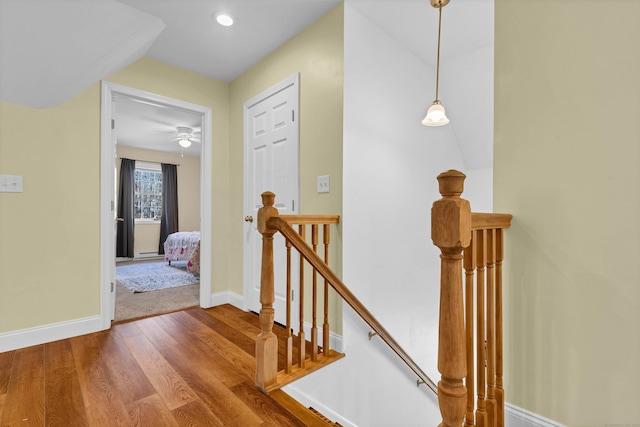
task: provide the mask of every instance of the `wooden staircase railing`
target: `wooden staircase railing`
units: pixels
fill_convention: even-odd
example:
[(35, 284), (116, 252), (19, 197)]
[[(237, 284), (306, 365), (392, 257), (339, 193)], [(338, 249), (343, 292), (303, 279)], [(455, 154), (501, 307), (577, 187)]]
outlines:
[[(436, 386), (328, 266), (329, 224), (338, 223), (338, 216), (318, 216), (280, 215), (274, 207), (275, 195), (269, 191), (262, 194), (263, 207), (258, 211), (258, 230), (263, 236), (263, 250), (260, 299), (262, 307), (260, 311), (261, 331), (256, 343), (256, 386), (265, 392), (273, 391), (343, 356), (329, 348), (329, 333), (327, 297), (328, 284), (419, 377), (418, 384), (424, 383), (437, 394), (443, 421), (441, 426), (504, 427), (503, 357), (502, 348), (502, 274), (504, 229), (510, 227), (512, 215), (506, 214), (472, 213), (469, 202), (461, 198), (465, 175), (452, 169), (438, 176), (441, 199), (434, 202), (432, 209), (432, 241), (441, 251), (441, 268), (438, 359), (438, 368), (442, 378)], [(277, 372), (278, 342), (272, 330), (274, 319), (273, 237), (278, 231), (285, 237), (287, 248), (287, 290), (290, 294), (290, 251), (293, 246), (300, 254), (300, 290), (304, 290), (304, 261), (313, 267), (313, 300), (310, 354), (307, 358), (304, 331), (304, 296), (300, 295), (300, 330), (297, 338), (300, 351), (297, 365), (293, 366), (291, 321), (287, 312), (287, 359), (283, 371)], [(322, 326), (322, 346), (319, 345), (316, 303), (317, 288), (316, 273), (324, 279), (324, 322)], [(323, 227), (324, 261), (318, 254), (318, 227)], [(305, 241), (306, 233), (304, 226), (311, 224), (311, 246)], [(463, 267), (466, 286), (463, 293)], [(298, 224), (298, 233), (291, 227)]]
[[(460, 172), (451, 170), (438, 175), (439, 187), (442, 198), (434, 203), (432, 209), (432, 241), (441, 251), (441, 286), (438, 363), (441, 380), (438, 384), (438, 398), (443, 421), (441, 426), (474, 426), (485, 427), (504, 426), (504, 406), (502, 340), (502, 286), (503, 230), (509, 227), (512, 216), (508, 214), (498, 214), (472, 213), (468, 201), (461, 198), (465, 176)], [(462, 278), (463, 264), (465, 275), (464, 299)]]
[[(339, 218), (335, 216), (280, 215), (274, 207), (275, 195), (266, 191), (262, 196), (263, 207), (258, 210), (258, 230), (263, 236), (263, 249), (260, 298), (261, 304), (260, 316), (261, 332), (256, 341), (256, 386), (266, 393), (277, 389), (344, 356), (329, 348), (328, 300), (328, 284), (332, 288), (417, 375), (420, 383), (424, 383), (436, 393), (437, 388), (433, 382), (407, 354), (389, 333), (355, 296), (328, 266), (329, 224), (337, 223)], [(294, 338), (291, 333), (291, 320), (288, 312), (286, 328), (289, 334), (286, 345), (287, 360), (283, 371), (277, 372), (278, 345), (276, 336), (272, 331), (274, 319), (273, 237), (278, 231), (286, 238), (287, 252), (287, 264), (290, 264), (290, 251), (293, 246), (300, 254), (300, 289), (304, 290), (304, 280), (303, 276), (305, 260), (313, 269), (312, 297), (313, 303), (310, 354), (307, 358), (303, 325), (304, 319), (303, 311), (304, 295), (300, 295), (300, 326), (298, 338)], [(319, 345), (316, 321), (316, 294), (317, 288), (316, 273), (324, 279), (324, 321), (322, 327), (322, 352), (318, 351)], [(324, 259), (317, 254), (318, 228), (321, 224), (323, 229)], [(297, 365), (293, 365), (292, 348), (293, 339), (299, 340), (298, 345), (300, 352)], [(303, 226), (311, 224), (311, 247), (305, 240), (306, 232)], [(298, 233), (293, 229), (291, 224), (298, 225)], [(287, 266), (287, 277), (290, 270)], [(288, 287), (291, 281), (287, 279)]]

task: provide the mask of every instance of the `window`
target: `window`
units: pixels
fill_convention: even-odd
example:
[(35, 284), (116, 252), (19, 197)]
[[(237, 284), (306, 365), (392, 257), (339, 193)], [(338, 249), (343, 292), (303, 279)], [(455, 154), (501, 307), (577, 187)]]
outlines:
[(134, 217), (137, 222), (142, 222), (157, 221), (160, 219), (162, 206), (162, 174), (160, 164), (143, 162), (136, 161), (136, 167), (134, 175)]

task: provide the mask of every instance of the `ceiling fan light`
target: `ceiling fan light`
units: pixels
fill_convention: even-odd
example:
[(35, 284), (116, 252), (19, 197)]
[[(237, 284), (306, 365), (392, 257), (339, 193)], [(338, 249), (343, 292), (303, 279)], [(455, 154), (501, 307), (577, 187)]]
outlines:
[(433, 102), (430, 108), (429, 108), (425, 117), (422, 121), (422, 124), (426, 126), (440, 126), (448, 124), (449, 120), (446, 115), (445, 110), (440, 101), (437, 100)]
[(184, 137), (179, 140), (179, 145), (183, 147), (183, 148), (187, 148), (191, 145), (191, 141), (185, 137)]

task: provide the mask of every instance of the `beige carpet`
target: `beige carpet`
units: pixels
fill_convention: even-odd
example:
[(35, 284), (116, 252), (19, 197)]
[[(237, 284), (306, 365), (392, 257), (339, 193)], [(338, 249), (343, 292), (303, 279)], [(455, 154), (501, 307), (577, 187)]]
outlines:
[[(114, 321), (121, 321), (165, 313), (199, 305), (199, 290), (200, 284), (196, 284), (140, 293), (135, 293), (122, 285), (116, 281), (116, 299), (115, 316)], [(124, 262), (117, 265), (125, 265), (132, 262)]]
[(115, 317), (114, 321), (121, 321), (174, 311), (195, 306), (199, 306), (199, 284), (190, 285), (140, 293), (134, 293), (116, 281), (116, 304)]

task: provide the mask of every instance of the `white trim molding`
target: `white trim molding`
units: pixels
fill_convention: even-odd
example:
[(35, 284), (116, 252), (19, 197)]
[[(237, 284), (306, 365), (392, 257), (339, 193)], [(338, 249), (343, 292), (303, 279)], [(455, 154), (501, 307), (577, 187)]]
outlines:
[(312, 398), (294, 386), (296, 384), (291, 384), (284, 387), (283, 391), (289, 395), (294, 399), (306, 407), (312, 407), (318, 411), (326, 417), (334, 422), (337, 422), (341, 425), (347, 427), (358, 427), (357, 425), (338, 414), (331, 409), (315, 399)]
[(225, 304), (230, 304), (235, 307), (243, 311), (247, 311), (244, 306), (244, 300), (242, 296), (234, 292), (230, 291), (225, 291), (211, 294), (210, 301), (211, 305), (209, 306), (213, 307)]
[(211, 192), (212, 170), (212, 112), (211, 108), (103, 80), (101, 84), (101, 135), (100, 210), (100, 300), (102, 329), (109, 329), (115, 310), (115, 236), (114, 229), (115, 213), (114, 209), (115, 203), (115, 144), (112, 138), (112, 121), (114, 113), (114, 96), (118, 95), (152, 102), (158, 104), (192, 112), (202, 116), (202, 135), (200, 187), (200, 230), (201, 234), (200, 257), (200, 306), (204, 308), (211, 307), (210, 297), (212, 240), (211, 235), (212, 196)]
[(0, 352), (4, 352), (55, 341), (100, 331), (104, 329), (101, 322), (101, 316), (92, 316), (73, 320), (50, 324), (42, 326), (9, 332), (0, 334)]
[(546, 418), (542, 416), (509, 403), (505, 401), (505, 425), (508, 427), (566, 427), (566, 426), (558, 422)]

